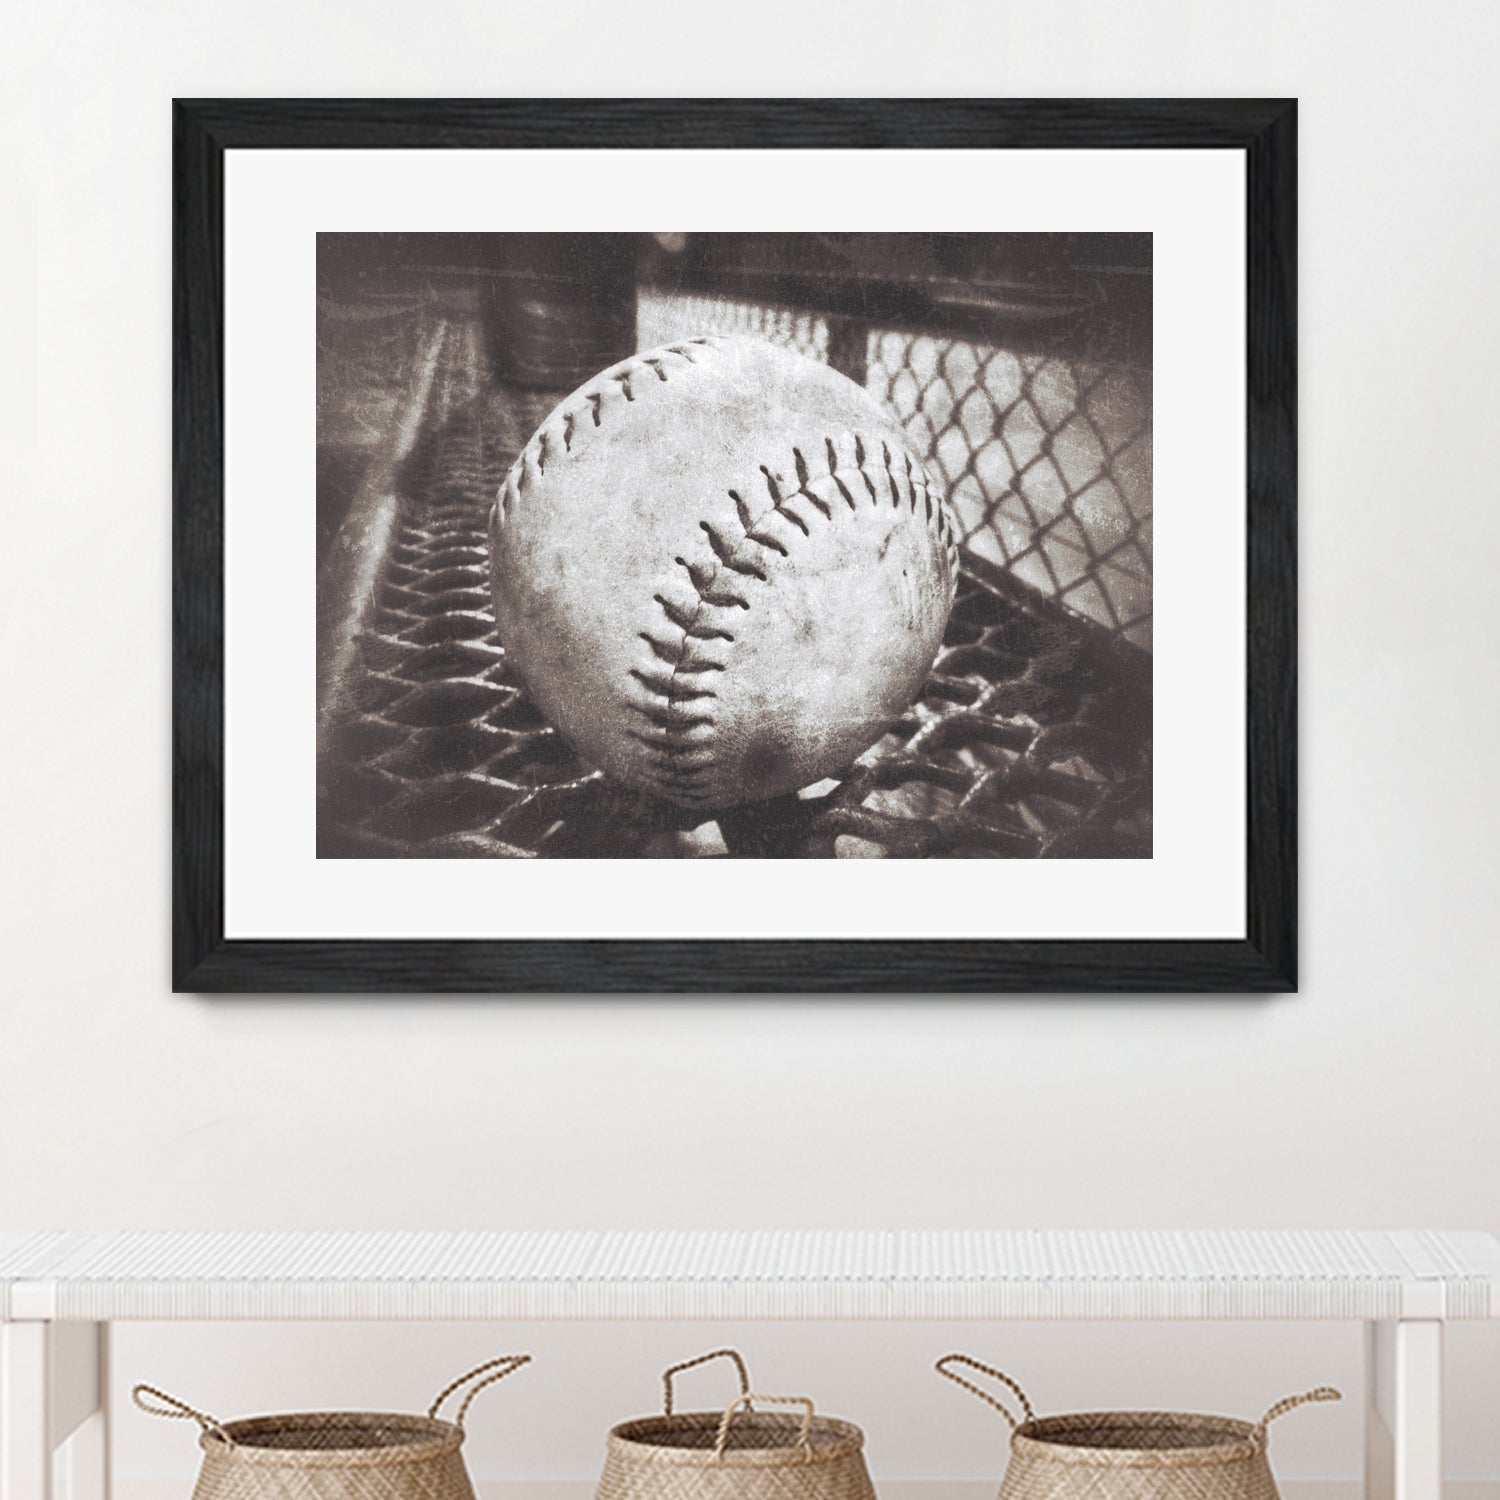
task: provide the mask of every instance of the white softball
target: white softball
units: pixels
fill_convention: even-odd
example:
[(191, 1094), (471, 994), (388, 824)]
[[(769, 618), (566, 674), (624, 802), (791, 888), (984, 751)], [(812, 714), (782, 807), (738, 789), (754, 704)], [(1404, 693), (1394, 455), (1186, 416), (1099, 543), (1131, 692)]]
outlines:
[(528, 443), (507, 476), (491, 518), (491, 569), (499, 637), (530, 698), (584, 758), (620, 781), (683, 805), (707, 810), (796, 790), (842, 770), (880, 737), (919, 693), (941, 642), (954, 595), (958, 567), (951, 517), (894, 423), (858, 385), (825, 365), (755, 339), (699, 338), (646, 352), (602, 372), (557, 406)]

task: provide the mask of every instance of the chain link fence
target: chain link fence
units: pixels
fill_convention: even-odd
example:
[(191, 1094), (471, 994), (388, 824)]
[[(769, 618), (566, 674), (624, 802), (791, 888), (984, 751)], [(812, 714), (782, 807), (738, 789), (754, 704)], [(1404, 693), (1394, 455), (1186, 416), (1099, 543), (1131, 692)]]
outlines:
[(902, 422), (930, 475), (947, 489), (964, 545), (1117, 638), (1149, 651), (1152, 625), (1152, 393), (1149, 372), (1128, 365), (1076, 362), (1051, 354), (1015, 352), (985, 344), (877, 327), (852, 330), (840, 319), (833, 339), (828, 319), (815, 313), (714, 297), (645, 290), (638, 303), (638, 345), (644, 348), (705, 332), (759, 336), (827, 362), (840, 345), (856, 344), (850, 370)]

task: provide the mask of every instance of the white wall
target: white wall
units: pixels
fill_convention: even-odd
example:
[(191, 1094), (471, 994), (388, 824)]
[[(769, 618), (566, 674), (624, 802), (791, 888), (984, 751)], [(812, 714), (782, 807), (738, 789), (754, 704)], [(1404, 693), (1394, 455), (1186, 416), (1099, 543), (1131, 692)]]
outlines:
[[(213, 4), (56, 0), (8, 10), (0, 34), (0, 185), (4, 210), (5, 445), (0, 900), (0, 1220), (15, 1226), (1432, 1225), (1500, 1230), (1499, 1011), (1492, 958), (1497, 901), (1494, 760), (1500, 303), (1491, 280), (1500, 211), (1499, 11), (1478, 3), (999, 3), (872, 7), (494, 4), (494, 0), (220, 0)], [(1304, 989), (1270, 1001), (205, 1001), (168, 994), (169, 98), (172, 94), (1300, 94), (1302, 115)], [(877, 1469), (892, 1476), (993, 1475), (1000, 1448), (985, 1414), (924, 1372), (932, 1355), (965, 1344), (1018, 1370), (1046, 1404), (1159, 1400), (1251, 1411), (1286, 1390), (1331, 1378), (1357, 1389), (1353, 1335), (1346, 1329), (739, 1329), (771, 1384), (805, 1387), (869, 1427)], [(476, 1469), (533, 1476), (587, 1476), (607, 1420), (650, 1405), (657, 1368), (725, 1329), (127, 1330), (119, 1340), (119, 1379), (151, 1378), (228, 1412), (284, 1402), (417, 1401), (470, 1360), (522, 1341), (540, 1357), (476, 1419)], [(1500, 1329), (1458, 1328), (1451, 1339), (1451, 1474), (1500, 1478)], [(1352, 1410), (1289, 1418), (1277, 1456), (1292, 1474), (1352, 1475), (1358, 1459)], [(118, 1435), (124, 1477), (188, 1475), (195, 1457), (183, 1429), (129, 1417)]]

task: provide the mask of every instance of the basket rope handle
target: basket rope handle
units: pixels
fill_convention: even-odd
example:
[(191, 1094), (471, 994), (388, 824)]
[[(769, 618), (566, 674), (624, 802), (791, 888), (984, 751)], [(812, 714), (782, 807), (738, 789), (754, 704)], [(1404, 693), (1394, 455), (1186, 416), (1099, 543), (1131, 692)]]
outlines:
[(802, 1448), (805, 1456), (811, 1459), (810, 1431), (814, 1415), (814, 1406), (811, 1399), (803, 1396), (778, 1396), (758, 1394), (752, 1396), (748, 1391), (739, 1396), (725, 1409), (719, 1427), (713, 1452), (715, 1460), (723, 1458), (733, 1417), (742, 1405), (751, 1410), (750, 1403), (754, 1401), (775, 1404), (800, 1405), (805, 1409), (795, 1444)]
[[(160, 1389), (144, 1384), (136, 1384), (132, 1389), (132, 1399), (137, 1408), (147, 1414), (160, 1417), (190, 1419), (196, 1421), (204, 1432), (212, 1432), (231, 1448), (237, 1445), (219, 1420), (190, 1406)], [(144, 1399), (148, 1395), (161, 1405), (153, 1404)]]
[(1026, 1420), (1034, 1420), (1035, 1414), (1029, 1399), (1016, 1381), (999, 1370), (980, 1363), (964, 1354), (948, 1354), (937, 1361), (934, 1367), (937, 1372), (966, 1389), (997, 1410), (1005, 1419), (1014, 1432), (1020, 1425), (1006, 1405), (995, 1397), (947, 1367), (952, 1364), (961, 1364), (994, 1378), (1012, 1391), (1019, 1400)]
[(492, 1370), (497, 1372), (478, 1382), (467, 1392), (454, 1419), (454, 1425), (462, 1430), (465, 1417), (470, 1405), (479, 1391), (503, 1379), (531, 1361), (532, 1357), (528, 1354), (502, 1356), (483, 1363), (454, 1380), (435, 1397), (427, 1413), (429, 1418), (435, 1418), (444, 1401), (476, 1376)]
[(1268, 1424), (1304, 1404), (1342, 1400), (1341, 1392), (1331, 1387), (1319, 1387), (1307, 1392), (1285, 1398), (1268, 1409), (1252, 1431), (1252, 1439), (1263, 1445), (1266, 1441)]
[(741, 1397), (748, 1399), (750, 1394), (750, 1385), (748, 1373), (744, 1360), (738, 1351), (732, 1348), (722, 1348), (672, 1366), (663, 1372), (663, 1410), (665, 1415), (672, 1415), (674, 1399), (673, 1380), (674, 1376), (718, 1358), (726, 1358), (732, 1361), (737, 1371), (741, 1389)]

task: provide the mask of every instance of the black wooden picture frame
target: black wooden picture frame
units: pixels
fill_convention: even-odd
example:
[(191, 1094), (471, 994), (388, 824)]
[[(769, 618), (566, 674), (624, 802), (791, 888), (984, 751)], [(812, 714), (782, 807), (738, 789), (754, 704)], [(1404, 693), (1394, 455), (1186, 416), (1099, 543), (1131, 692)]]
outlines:
[[(191, 992), (1275, 992), (1296, 989), (1296, 101), (1290, 100), (178, 100), (174, 102), (173, 989)], [(725, 148), (1231, 148), (1245, 151), (1247, 194), (1247, 880), (1246, 936), (1242, 940), (832, 941), (226, 940), (224, 928), (224, 239), (224, 152), (251, 148), (621, 148), (669, 146)]]

